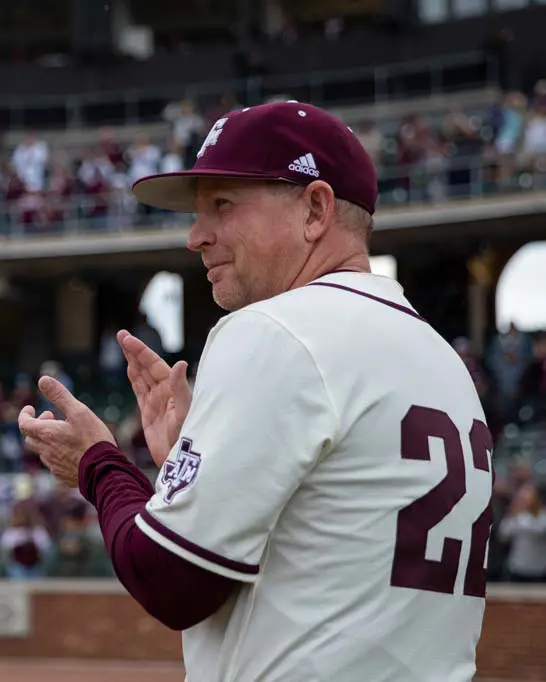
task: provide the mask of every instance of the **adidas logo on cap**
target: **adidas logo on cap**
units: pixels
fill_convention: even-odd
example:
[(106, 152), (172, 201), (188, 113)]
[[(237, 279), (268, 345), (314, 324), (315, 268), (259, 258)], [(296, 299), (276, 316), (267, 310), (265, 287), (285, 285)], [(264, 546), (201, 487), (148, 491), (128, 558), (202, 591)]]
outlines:
[(303, 156), (302, 156), (295, 160), (288, 166), (289, 170), (297, 172), (318, 178), (320, 174), (317, 169), (315, 161), (313, 155), (309, 153)]

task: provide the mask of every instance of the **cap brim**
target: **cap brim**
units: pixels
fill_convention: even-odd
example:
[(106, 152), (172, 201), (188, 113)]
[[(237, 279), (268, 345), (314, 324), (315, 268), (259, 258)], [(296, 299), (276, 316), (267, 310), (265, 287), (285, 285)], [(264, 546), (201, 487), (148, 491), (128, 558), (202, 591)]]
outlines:
[(192, 170), (173, 173), (159, 174), (142, 178), (135, 182), (132, 188), (133, 193), (139, 202), (156, 208), (180, 212), (191, 213), (195, 211), (195, 199), (196, 179), (208, 177), (227, 178), (236, 178), (254, 180), (283, 180), (283, 178), (273, 178), (264, 174), (210, 169)]

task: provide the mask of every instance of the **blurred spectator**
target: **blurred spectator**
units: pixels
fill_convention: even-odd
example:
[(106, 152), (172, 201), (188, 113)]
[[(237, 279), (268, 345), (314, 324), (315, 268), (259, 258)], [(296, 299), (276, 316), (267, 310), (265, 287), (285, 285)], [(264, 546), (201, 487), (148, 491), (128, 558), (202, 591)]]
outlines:
[(448, 197), (448, 188), (449, 152), (446, 140), (440, 133), (430, 136), (422, 163), (422, 167), (424, 175), (425, 198), (435, 203), (445, 201)]
[(477, 123), (463, 111), (457, 108), (452, 108), (445, 116), (442, 123), (442, 133), (446, 144), (445, 155), (449, 157), (449, 184), (452, 194), (463, 195), (474, 194), (475, 188), (480, 190), (479, 184), (481, 177), (478, 171), (481, 164), (480, 156), (483, 144), (479, 131)]
[(104, 330), (100, 339), (99, 362), (102, 375), (106, 386), (111, 389), (118, 389), (121, 385), (125, 372), (125, 361), (124, 356), (116, 337), (116, 328), (112, 325), (108, 325)]
[(380, 166), (383, 143), (383, 136), (373, 121), (363, 121), (355, 128), (355, 133), (364, 148), (368, 153), (376, 166)]
[[(13, 389), (10, 395), (10, 401), (19, 410), (26, 405), (36, 406), (37, 397), (35, 388), (29, 375), (21, 372), (15, 375), (14, 380)], [(3, 402), (4, 398), (0, 398), (0, 402)]]
[[(45, 361), (40, 368), (40, 375), (43, 376), (45, 375), (50, 376), (56, 379), (72, 393), (74, 389), (74, 384), (71, 378), (63, 369), (61, 364), (55, 361)], [(39, 399), (38, 410), (40, 413), (47, 410), (50, 410), (58, 416), (62, 416), (54, 405), (44, 398), (42, 394), (40, 394)]]
[(52, 555), (49, 572), (53, 577), (80, 577), (88, 574), (88, 566), (91, 552), (91, 548), (83, 521), (75, 517), (66, 516), (61, 519), (60, 533)]
[(0, 434), (1, 470), (6, 473), (17, 473), (23, 471), (24, 463), (23, 456), (24, 452), (23, 439), (18, 426), (18, 416), (20, 409), (17, 405), (11, 402), (7, 402), (2, 405), (1, 413)]
[(179, 149), (178, 143), (173, 138), (169, 144), (167, 153), (162, 157), (160, 165), (160, 173), (168, 173), (179, 172), (184, 169), (184, 164), (182, 156)]
[(520, 394), (522, 401), (526, 404), (530, 404), (534, 409), (535, 417), (541, 419), (546, 418), (546, 333), (540, 333), (534, 341), (533, 346), (533, 359), (526, 369), (521, 379)]
[(8, 528), (4, 532), (0, 540), (0, 545), (4, 558), (6, 574), (8, 578), (21, 580), (36, 579), (44, 576), (46, 571), (46, 565), (51, 547), (51, 540), (43, 525), (40, 517), (32, 510), (22, 504), (16, 504), (13, 508)]
[(19, 220), (26, 232), (30, 233), (43, 232), (48, 225), (48, 218), (45, 198), (44, 193), (40, 190), (26, 190), (18, 200), (17, 205)]
[(162, 357), (164, 354), (164, 350), (160, 334), (150, 323), (145, 313), (139, 312), (137, 318), (133, 334), (151, 348), (156, 353)]
[(112, 167), (118, 167), (118, 165), (124, 161), (123, 153), (123, 149), (116, 139), (115, 131), (110, 128), (103, 128), (99, 130), (99, 146), (102, 156), (107, 158)]
[(13, 166), (18, 176), (26, 189), (32, 192), (39, 192), (43, 190), (45, 185), (45, 173), (49, 157), (49, 150), (46, 142), (38, 140), (35, 133), (29, 132), (15, 150), (12, 159)]
[(493, 103), (488, 109), (484, 118), (484, 123), (486, 127), (486, 132), (485, 139), (490, 142), (494, 143), (495, 142), (502, 127), (504, 116), (504, 108), (503, 110), (504, 99), (503, 94), (499, 94)]
[(536, 100), (530, 113), (524, 134), (522, 150), (519, 163), (520, 167), (532, 173), (540, 172), (544, 173), (546, 170), (546, 99), (542, 97)]
[(497, 398), (497, 411), (506, 418), (510, 418), (513, 414), (522, 378), (531, 359), (531, 345), (528, 337), (516, 328), (515, 324), (511, 322), (508, 331), (504, 333), (500, 333), (494, 338), (489, 352), (488, 363), (494, 379)]
[(47, 199), (47, 218), (48, 222), (59, 223), (74, 217), (71, 202), (71, 198), (75, 188), (75, 184), (67, 167), (58, 164), (53, 167), (49, 183)]
[(52, 488), (50, 492), (39, 504), (39, 509), (44, 521), (45, 526), (49, 534), (53, 540), (57, 541), (61, 534), (63, 529), (64, 519), (69, 518), (78, 520), (83, 522), (87, 516), (88, 505), (78, 491), (68, 489), (63, 485), (54, 479), (52, 482)]
[(125, 168), (125, 164), (122, 160), (115, 167), (110, 180), (109, 204), (110, 222), (111, 228), (116, 230), (128, 227), (131, 219), (136, 210), (136, 201), (131, 192), (131, 184)]
[(201, 115), (197, 114), (195, 103), (190, 99), (179, 102), (169, 103), (163, 112), (163, 118), (172, 124), (172, 137), (177, 146), (180, 153), (183, 157), (193, 134), (204, 132), (204, 121)]
[(525, 487), (532, 484), (533, 476), (532, 468), (527, 460), (521, 456), (513, 456), (509, 465), (508, 480), (507, 485), (504, 489), (509, 501), (512, 501), (520, 490)]
[(507, 543), (502, 541), (499, 535), (499, 528), (502, 521), (505, 516), (511, 500), (511, 492), (509, 483), (497, 477), (493, 486), (491, 506), (493, 519), (492, 524), (489, 543), (488, 560), (487, 564), (488, 568), (488, 580), (495, 582), (501, 581), (506, 579), (506, 562), (508, 555), (508, 548)]
[(502, 112), (502, 122), (495, 143), (495, 149), (498, 155), (499, 167), (499, 173), (498, 178), (499, 182), (504, 183), (509, 182), (513, 175), (516, 167), (516, 156), (519, 150), (522, 137), (524, 131), (526, 99), (524, 95), (518, 92), (512, 92), (507, 95), (504, 102)]
[(147, 446), (142, 426), (140, 413), (137, 407), (136, 407), (120, 424), (117, 431), (117, 439), (120, 446), (134, 464), (143, 469), (149, 469), (155, 467)]
[(507, 563), (510, 579), (515, 582), (537, 582), (546, 580), (546, 510), (543, 503), (542, 496), (536, 486), (527, 484), (519, 489), (513, 499), (506, 516), (499, 525), (499, 539), (510, 543)]
[(141, 133), (136, 138), (134, 142), (125, 152), (125, 158), (128, 164), (128, 175), (131, 185), (141, 178), (158, 173), (161, 156), (160, 149), (151, 143), (148, 135)]
[[(402, 121), (398, 133), (398, 163), (400, 170), (399, 184), (410, 193), (409, 199), (422, 200), (422, 182), (423, 164), (430, 146), (430, 130), (427, 122), (423, 117), (416, 115), (408, 115)], [(415, 169), (419, 169), (419, 174), (414, 173)], [(421, 174), (421, 179), (417, 176)]]
[(486, 401), (489, 389), (489, 382), (485, 371), (472, 347), (472, 343), (468, 338), (462, 337), (458, 337), (453, 341), (452, 346), (459, 356), (465, 365), (474, 382), (477, 392), (483, 405)]

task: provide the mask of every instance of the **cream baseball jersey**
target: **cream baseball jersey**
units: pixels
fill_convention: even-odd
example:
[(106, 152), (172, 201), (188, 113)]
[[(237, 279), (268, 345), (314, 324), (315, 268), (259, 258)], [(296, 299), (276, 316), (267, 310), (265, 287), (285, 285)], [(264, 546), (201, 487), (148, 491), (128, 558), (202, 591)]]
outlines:
[(396, 281), (368, 274), (336, 271), (305, 286), (225, 316), (211, 332), (200, 363), (192, 405), (179, 440), (160, 473), (155, 494), (136, 521), (143, 532), (165, 548), (206, 569), (241, 581), (240, 589), (216, 614), (184, 633), (183, 643), (188, 682), (471, 682), (475, 671), (475, 648), (480, 634), (484, 607), (486, 554), (490, 525), (491, 439), (471, 377), (451, 347), (414, 311)]

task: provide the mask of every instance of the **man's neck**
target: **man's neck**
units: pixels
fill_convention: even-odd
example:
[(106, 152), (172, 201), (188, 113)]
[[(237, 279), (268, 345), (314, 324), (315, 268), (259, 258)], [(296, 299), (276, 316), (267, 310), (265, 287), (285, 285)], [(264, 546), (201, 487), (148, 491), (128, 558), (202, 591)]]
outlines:
[(350, 256), (346, 258), (335, 258), (327, 259), (323, 262), (312, 267), (308, 264), (302, 269), (289, 288), (294, 289), (305, 285), (323, 276), (339, 271), (346, 271), (365, 273), (371, 273), (370, 263), (367, 254), (359, 253)]

